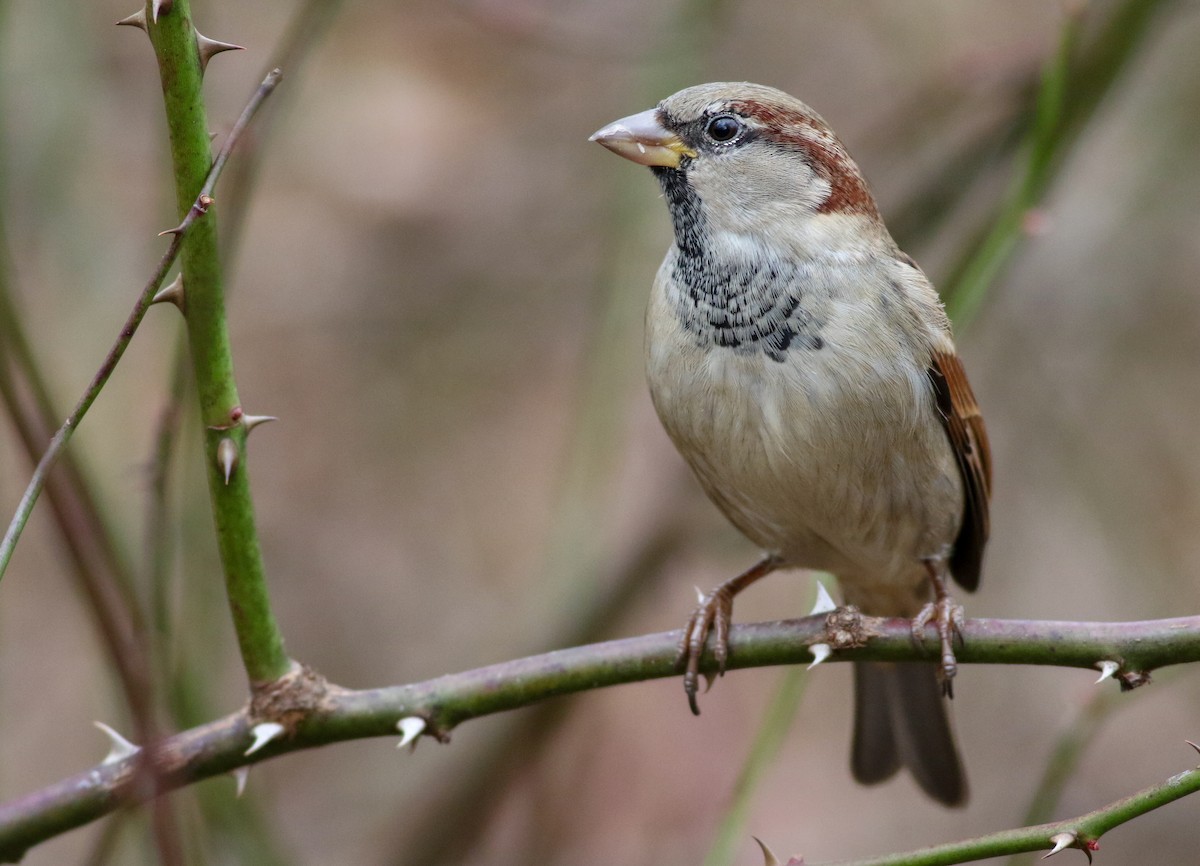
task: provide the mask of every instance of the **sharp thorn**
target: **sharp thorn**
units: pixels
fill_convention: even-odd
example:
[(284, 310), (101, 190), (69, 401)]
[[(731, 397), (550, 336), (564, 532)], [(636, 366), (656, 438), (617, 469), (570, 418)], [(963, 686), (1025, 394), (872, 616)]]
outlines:
[(402, 748), (410, 744), (415, 747), (417, 737), (427, 728), (427, 723), (425, 719), (417, 716), (409, 716), (401, 719), (397, 724), (397, 728), (401, 734), (401, 739), (397, 745), (397, 748)]
[(764, 866), (779, 866), (779, 862), (777, 858), (768, 846), (761, 840), (756, 837), (752, 836), (754, 840), (759, 846), (762, 851), (764, 858)]
[(285, 730), (284, 726), (275, 722), (264, 722), (253, 727), (251, 732), (254, 738), (253, 742), (243, 754), (249, 756), (260, 750), (270, 742), (283, 734)]
[(174, 304), (182, 313), (184, 310), (184, 291), (182, 277), (180, 273), (170, 284), (159, 289), (152, 299), (151, 304), (167, 302)]
[(1195, 750), (1200, 754), (1200, 747), (1197, 743), (1190, 740), (1184, 741)]
[(174, 0), (153, 0), (152, 5), (152, 19), (156, 24), (161, 14), (166, 16), (172, 9)]
[(96, 720), (93, 724), (100, 730), (107, 735), (110, 741), (110, 750), (100, 764), (104, 765), (111, 765), (140, 752), (141, 748), (129, 741), (108, 725)]
[(817, 589), (817, 595), (816, 600), (812, 609), (809, 615), (814, 615), (832, 612), (838, 608), (822, 582), (818, 580), (816, 583)]
[(1112, 660), (1104, 660), (1097, 663), (1096, 667), (1100, 670), (1100, 677), (1094, 682), (1098, 684), (1113, 677), (1120, 668), (1120, 664)]
[(184, 225), (183, 223), (158, 233), (157, 237), (162, 237), (171, 234), (182, 234), (184, 230)]
[(219, 41), (207, 37), (197, 31), (196, 36), (202, 73), (206, 69), (209, 60), (217, 54), (232, 50), (244, 50), (243, 46)]
[(233, 439), (227, 437), (220, 440), (218, 444), (216, 455), (218, 466), (222, 472), (225, 484), (228, 485), (238, 461), (238, 446)]
[(699, 586), (693, 586), (697, 597), (698, 604), (704, 604), (706, 599), (704, 593)]
[(243, 415), (241, 421), (247, 432), (248, 433), (258, 426), (265, 423), (277, 421), (278, 417), (264, 415), (260, 416), (248, 415)]
[(1066, 848), (1075, 844), (1076, 840), (1075, 834), (1067, 832), (1063, 832), (1050, 837), (1053, 847), (1050, 851), (1040, 858), (1044, 860), (1060, 852)]
[(249, 766), (242, 766), (234, 769), (231, 774), (235, 781), (236, 786), (235, 797), (240, 799), (244, 794), (250, 770)]
[(826, 660), (832, 655), (833, 651), (831, 646), (826, 643), (817, 643), (809, 646), (809, 650), (814, 659), (807, 667), (807, 671), (812, 669)]
[(145, 9), (142, 8), (134, 13), (116, 22), (116, 26), (132, 26), (147, 31), (147, 26)]

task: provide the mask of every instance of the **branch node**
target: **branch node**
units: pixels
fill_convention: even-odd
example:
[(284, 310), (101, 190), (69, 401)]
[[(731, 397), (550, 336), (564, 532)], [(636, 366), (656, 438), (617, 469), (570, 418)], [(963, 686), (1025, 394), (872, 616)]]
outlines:
[(1121, 685), (1121, 692), (1129, 691), (1148, 684), (1153, 680), (1149, 671), (1125, 671), (1116, 676)]
[(852, 605), (847, 605), (830, 612), (825, 618), (824, 641), (834, 649), (845, 649), (865, 646), (870, 638), (876, 634), (858, 608)]
[(334, 687), (322, 676), (311, 668), (293, 662), (291, 670), (279, 678), (270, 682), (254, 684), (249, 712), (251, 719), (277, 722), (284, 726), (289, 735), (295, 731), (302, 721), (313, 713), (325, 708), (327, 699)]

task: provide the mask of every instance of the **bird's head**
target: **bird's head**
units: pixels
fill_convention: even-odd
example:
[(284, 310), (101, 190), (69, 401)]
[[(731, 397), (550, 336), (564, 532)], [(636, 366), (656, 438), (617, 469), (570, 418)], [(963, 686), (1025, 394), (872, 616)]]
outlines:
[(702, 84), (679, 91), (654, 108), (607, 125), (590, 138), (636, 163), (651, 167), (664, 188), (681, 248), (690, 243), (700, 222), (708, 234), (737, 243), (752, 238), (791, 247), (839, 247), (838, 238), (862, 237), (864, 227), (880, 223), (876, 204), (856, 164), (822, 118), (804, 103), (774, 88), (742, 82)]

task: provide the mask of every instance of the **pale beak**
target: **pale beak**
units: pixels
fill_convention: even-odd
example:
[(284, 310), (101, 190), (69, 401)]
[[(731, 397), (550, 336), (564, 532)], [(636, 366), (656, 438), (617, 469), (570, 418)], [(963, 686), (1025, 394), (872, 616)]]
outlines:
[(592, 135), (589, 140), (597, 142), (615, 153), (641, 165), (678, 168), (683, 157), (696, 157), (696, 152), (687, 146), (678, 136), (664, 128), (657, 119), (657, 109), (651, 109), (607, 125)]

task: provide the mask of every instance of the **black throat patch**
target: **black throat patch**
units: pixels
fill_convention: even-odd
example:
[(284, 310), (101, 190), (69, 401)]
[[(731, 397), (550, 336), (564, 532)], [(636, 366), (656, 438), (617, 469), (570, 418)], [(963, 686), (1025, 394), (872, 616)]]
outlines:
[(745, 355), (761, 351), (774, 361), (783, 361), (789, 349), (819, 350), (825, 345), (820, 333), (822, 322), (815, 318), (805, 297), (806, 272), (798, 265), (774, 256), (737, 258), (713, 256), (702, 201), (687, 180), (686, 165), (680, 169), (652, 167), (666, 198), (674, 229), (677, 251), (673, 269), (673, 284), (667, 291), (681, 322), (701, 345), (717, 345)]

